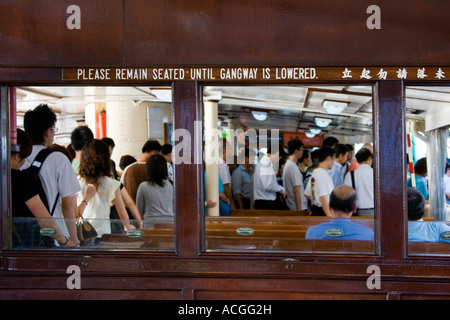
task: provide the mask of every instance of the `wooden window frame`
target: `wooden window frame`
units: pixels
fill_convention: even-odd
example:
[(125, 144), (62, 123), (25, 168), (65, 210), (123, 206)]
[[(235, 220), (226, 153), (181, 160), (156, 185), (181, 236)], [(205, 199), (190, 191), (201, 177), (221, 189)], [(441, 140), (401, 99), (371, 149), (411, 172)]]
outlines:
[[(175, 231), (175, 253), (97, 251), (77, 249), (64, 251), (31, 250), (27, 251), (7, 250), (8, 232), (7, 219), (9, 198), (9, 114), (7, 86), (44, 85), (95, 85), (99, 83), (61, 81), (61, 68), (10, 68), (0, 71), (3, 80), (7, 74), (11, 80), (2, 81), (0, 94), (1, 110), (0, 130), (2, 134), (0, 149), (1, 164), (0, 169), (1, 181), (0, 206), (3, 214), (0, 221), (1, 243), (0, 261), (4, 272), (48, 271), (53, 272), (64, 270), (68, 264), (86, 265), (93, 274), (102, 273), (113, 275), (168, 274), (191, 275), (200, 273), (206, 276), (223, 273), (244, 276), (285, 276), (288, 269), (290, 277), (346, 277), (357, 279), (364, 277), (368, 265), (378, 264), (390, 279), (398, 279), (410, 271), (423, 278), (446, 279), (449, 257), (437, 256), (407, 256), (406, 186), (405, 167), (406, 152), (403, 141), (405, 136), (405, 81), (374, 81), (374, 104), (375, 184), (377, 225), (376, 238), (379, 243), (379, 253), (375, 255), (350, 254), (290, 253), (211, 253), (202, 251), (203, 183), (203, 167), (198, 164), (184, 164), (175, 167)], [(177, 81), (163, 84), (172, 84), (174, 128), (183, 128), (193, 133), (195, 120), (202, 121), (202, 81)], [(315, 266), (318, 261), (322, 264), (321, 271), (326, 270), (325, 274), (318, 273)], [(233, 85), (248, 85), (241, 82), (233, 82)], [(196, 181), (196, 187), (192, 189), (192, 181)], [(130, 269), (130, 261), (137, 262)], [(112, 82), (101, 85), (118, 85)], [(402, 139), (391, 139), (394, 135)], [(132, 85), (136, 83), (130, 82), (125, 85)]]

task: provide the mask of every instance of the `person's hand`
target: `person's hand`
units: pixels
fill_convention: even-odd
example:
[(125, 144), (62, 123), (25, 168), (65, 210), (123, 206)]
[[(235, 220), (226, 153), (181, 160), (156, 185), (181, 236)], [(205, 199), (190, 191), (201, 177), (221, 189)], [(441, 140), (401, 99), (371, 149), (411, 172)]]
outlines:
[(205, 205), (207, 206), (205, 207), (212, 208), (216, 207), (217, 204), (218, 203), (211, 200), (208, 200)]
[(79, 246), (79, 242), (77, 238), (77, 240), (71, 238), (67, 239), (70, 240), (63, 246), (66, 247), (75, 247)]
[(126, 232), (132, 230), (136, 229), (137, 228), (133, 225), (129, 223), (125, 224), (124, 225), (124, 229)]
[(94, 185), (92, 184), (88, 184), (86, 190), (84, 199), (87, 203), (88, 202), (94, 197), (96, 193), (96, 189)]

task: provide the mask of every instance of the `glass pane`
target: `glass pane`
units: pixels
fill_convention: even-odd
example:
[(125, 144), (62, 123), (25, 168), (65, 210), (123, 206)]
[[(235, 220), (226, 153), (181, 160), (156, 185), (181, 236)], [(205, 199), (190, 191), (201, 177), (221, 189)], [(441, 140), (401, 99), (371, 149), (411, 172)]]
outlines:
[(372, 86), (248, 86), (230, 87), (204, 87), (204, 135), (205, 199), (206, 203), (204, 225), (205, 234), (204, 245), (207, 251), (295, 252), (345, 253), (375, 253), (374, 230), (376, 226), (374, 215), (374, 196), (372, 160)]
[[(125, 232), (123, 221), (114, 219), (101, 219), (69, 220), (50, 218), (41, 219), (17, 217), (12, 219), (11, 229), (12, 237), (12, 249), (103, 249), (173, 251), (174, 249), (174, 232), (172, 220), (153, 219), (147, 222), (151, 224), (152, 228), (139, 228), (137, 221), (128, 221), (137, 228)], [(78, 237), (81, 245), (70, 247), (70, 243), (65, 244), (66, 239), (61, 230), (61, 226), (72, 224), (76, 225)]]
[[(20, 149), (13, 149), (11, 160), (11, 188), (12, 202), (10, 216), (14, 218), (14, 225), (20, 225), (21, 237), (25, 242), (13, 247), (32, 248), (43, 245), (40, 239), (59, 224), (59, 243), (65, 243), (65, 237), (71, 238), (67, 245), (75, 247), (77, 237), (74, 222), (78, 215), (82, 215), (97, 232), (94, 240), (87, 242), (80, 238), (80, 246), (95, 249), (132, 249), (161, 251), (174, 250), (174, 211), (173, 186), (174, 182), (171, 152), (172, 115), (171, 87), (17, 87), (17, 117), (10, 120), (17, 123)], [(40, 159), (41, 150), (54, 150), (47, 157)], [(40, 168), (38, 175), (30, 172), (30, 168)], [(41, 226), (44, 220), (46, 225), (54, 225), (50, 229)]]
[(426, 86), (416, 87), (406, 87), (406, 107), (408, 162), (407, 180), (408, 194), (408, 227), (409, 253), (415, 255), (450, 255), (450, 133), (450, 86), (430, 87)]

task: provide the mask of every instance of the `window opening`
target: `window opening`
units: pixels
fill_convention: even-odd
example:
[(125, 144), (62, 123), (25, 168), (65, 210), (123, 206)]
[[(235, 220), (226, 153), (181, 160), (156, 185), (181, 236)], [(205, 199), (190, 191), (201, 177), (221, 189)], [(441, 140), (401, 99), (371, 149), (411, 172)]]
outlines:
[[(29, 137), (32, 145), (26, 157), (19, 153), (11, 156), (12, 182), (12, 208), (9, 214), (11, 229), (10, 239), (13, 249), (73, 248), (77, 249), (174, 251), (174, 230), (173, 167), (171, 163), (171, 136), (172, 128), (171, 87), (35, 87), (15, 87), (16, 117), (11, 117), (19, 129), (21, 150), (25, 152), (24, 146), (30, 144)], [(36, 208), (30, 200), (34, 194), (22, 169), (30, 166), (40, 166), (39, 178), (47, 195), (49, 208), (55, 207), (53, 215), (41, 207)], [(55, 149), (44, 162), (32, 164), (40, 149)], [(31, 192), (24, 197), (23, 189)]]
[[(376, 227), (374, 204), (373, 171), (371, 166), (373, 150), (372, 137), (372, 86), (209, 86), (204, 88), (204, 135), (205, 193), (204, 246), (207, 251), (355, 253), (375, 254), (374, 231)], [(361, 191), (354, 195), (349, 172), (361, 166), (356, 175), (356, 188)], [(319, 198), (323, 195), (327, 208), (319, 215), (321, 204)], [(353, 207), (344, 209), (338, 203), (343, 199)], [(360, 206), (357, 217), (351, 217), (357, 201)], [(330, 195), (333, 191), (333, 214), (329, 211)], [(368, 178), (358, 175), (367, 169), (364, 174)], [(334, 182), (330, 174), (336, 173)], [(366, 150), (368, 156), (361, 156)], [(356, 154), (361, 162), (356, 162)]]

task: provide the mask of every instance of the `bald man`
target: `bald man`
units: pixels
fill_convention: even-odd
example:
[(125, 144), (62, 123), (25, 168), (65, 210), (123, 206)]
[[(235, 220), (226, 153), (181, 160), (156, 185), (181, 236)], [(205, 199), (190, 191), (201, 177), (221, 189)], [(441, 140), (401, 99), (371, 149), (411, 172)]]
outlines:
[(356, 212), (357, 207), (356, 202), (356, 193), (354, 189), (346, 185), (340, 185), (333, 190), (330, 196), (329, 206), (331, 215), (331, 218), (329, 222), (310, 227), (307, 231), (306, 235), (306, 239), (325, 239), (348, 240), (374, 240), (374, 234), (371, 229), (363, 225), (351, 221), (352, 214)]

